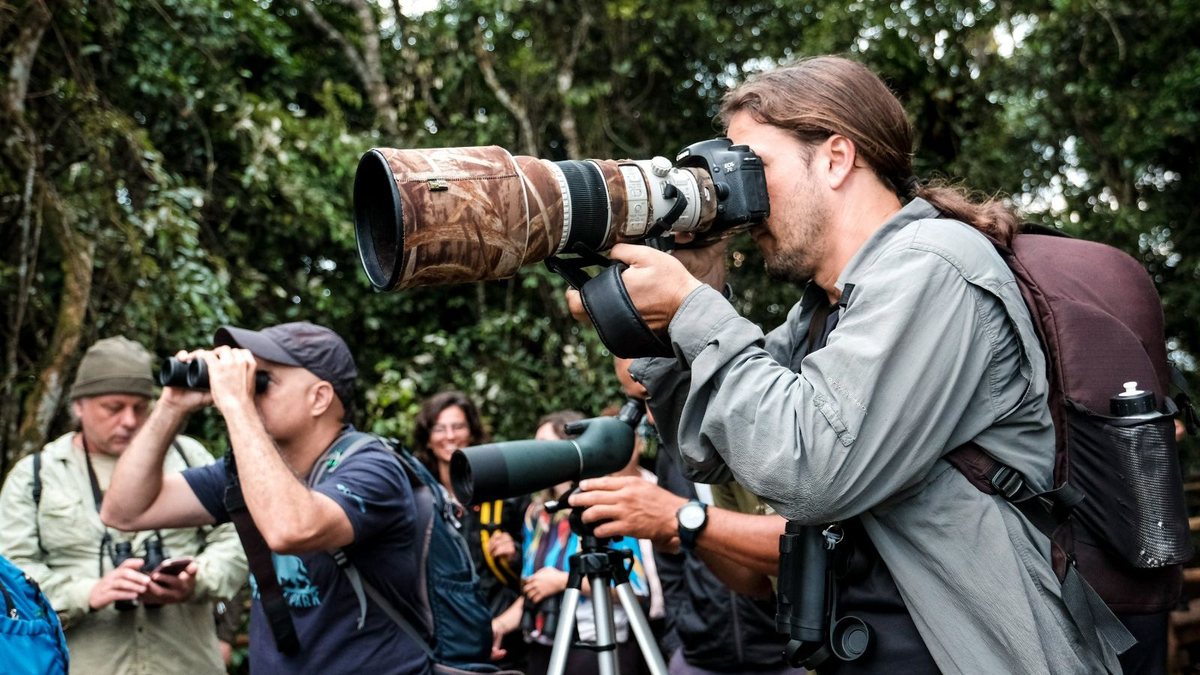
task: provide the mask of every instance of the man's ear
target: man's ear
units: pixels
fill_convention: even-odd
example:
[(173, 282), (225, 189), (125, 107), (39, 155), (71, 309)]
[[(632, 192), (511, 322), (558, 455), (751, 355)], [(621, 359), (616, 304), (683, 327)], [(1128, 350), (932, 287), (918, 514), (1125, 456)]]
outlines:
[(855, 144), (850, 138), (839, 134), (834, 134), (825, 141), (822, 148), (822, 157), (825, 161), (827, 178), (831, 189), (838, 189), (844, 184), (854, 169), (857, 151)]
[(322, 380), (310, 387), (309, 394), (310, 408), (313, 417), (320, 417), (331, 407), (336, 399), (336, 396), (329, 382)]

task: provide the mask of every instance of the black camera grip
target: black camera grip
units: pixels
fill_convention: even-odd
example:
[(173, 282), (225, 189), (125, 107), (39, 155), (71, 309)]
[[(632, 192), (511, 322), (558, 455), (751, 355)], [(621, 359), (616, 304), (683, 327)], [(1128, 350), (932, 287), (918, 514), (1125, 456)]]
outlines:
[(621, 277), (621, 273), (629, 266), (623, 263), (617, 263), (607, 268), (580, 287), (581, 300), (604, 345), (616, 356), (623, 358), (658, 357), (671, 357), (674, 353), (666, 336), (651, 330), (634, 306)]

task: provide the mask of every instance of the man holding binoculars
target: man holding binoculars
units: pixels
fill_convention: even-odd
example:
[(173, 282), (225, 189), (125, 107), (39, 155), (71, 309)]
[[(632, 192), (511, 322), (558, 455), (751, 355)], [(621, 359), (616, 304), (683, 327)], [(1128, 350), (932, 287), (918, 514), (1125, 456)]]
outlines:
[[(150, 355), (140, 344), (122, 337), (99, 340), (84, 356), (70, 391), (72, 413), (79, 423), (79, 431), (66, 434), (16, 465), (0, 493), (0, 516), (6, 525), (0, 533), (0, 550), (39, 583), (63, 621), (73, 670), (86, 673), (158, 672), (223, 673), (213, 616), (213, 602), (233, 596), (246, 581), (246, 562), (233, 526), (116, 530), (102, 524), (100, 514), (115, 464), (147, 420), (154, 391)], [(164, 459), (157, 471), (178, 477), (185, 468), (209, 465), (214, 459), (196, 440), (174, 433), (164, 438)]]
[[(234, 520), (250, 561), (256, 589), (251, 610), (251, 662), (255, 672), (334, 672), (423, 673), (430, 667), (424, 647), (380, 607), (386, 600), (412, 627), (424, 625), (411, 609), (418, 604), (416, 583), (405, 583), (418, 577), (416, 518), (412, 486), (394, 453), (378, 439), (351, 451), (338, 441), (352, 429), (345, 423), (358, 374), (348, 346), (333, 330), (305, 322), (294, 322), (255, 331), (225, 326), (216, 332), (214, 349), (176, 355), (182, 361), (205, 361), (209, 390), (167, 386), (157, 407), (116, 468), (102, 515), (105, 522), (124, 528), (197, 525)], [(226, 422), (231, 447), (225, 462), (164, 476), (161, 469), (168, 442), (193, 411), (213, 404)], [(356, 592), (363, 589), (373, 600), (362, 612)], [(310, 477), (319, 463), (328, 479), (312, 484)], [(258, 372), (266, 372), (266, 386), (258, 389)]]

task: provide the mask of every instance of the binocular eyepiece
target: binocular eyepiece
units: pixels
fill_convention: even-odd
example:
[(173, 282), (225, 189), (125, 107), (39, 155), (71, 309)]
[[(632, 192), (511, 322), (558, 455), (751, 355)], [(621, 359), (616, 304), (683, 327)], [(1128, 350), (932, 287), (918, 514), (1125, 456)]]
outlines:
[[(209, 390), (209, 376), (206, 362), (198, 357), (187, 363), (172, 356), (164, 360), (160, 367), (157, 378), (159, 386), (184, 388), (198, 390)], [(255, 376), (255, 393), (261, 393), (267, 388), (269, 381), (269, 375), (264, 371), (256, 371)]]

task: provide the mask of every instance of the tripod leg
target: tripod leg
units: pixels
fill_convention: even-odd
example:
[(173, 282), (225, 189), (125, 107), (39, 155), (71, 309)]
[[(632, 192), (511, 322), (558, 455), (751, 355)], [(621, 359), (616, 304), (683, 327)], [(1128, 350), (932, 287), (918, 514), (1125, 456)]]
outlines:
[(547, 675), (564, 675), (566, 662), (573, 638), (576, 620), (576, 610), (579, 602), (580, 590), (575, 587), (568, 587), (564, 592), (559, 611), (559, 617), (547, 671)]
[(609, 578), (603, 574), (589, 575), (591, 587), (596, 635), (596, 644), (599, 675), (619, 675), (619, 670), (617, 658), (617, 645), (612, 601), (609, 591)]
[(631, 629), (637, 642), (651, 675), (667, 675), (667, 667), (645, 616), (629, 582), (625, 582), (616, 586), (618, 597), (629, 619)]

